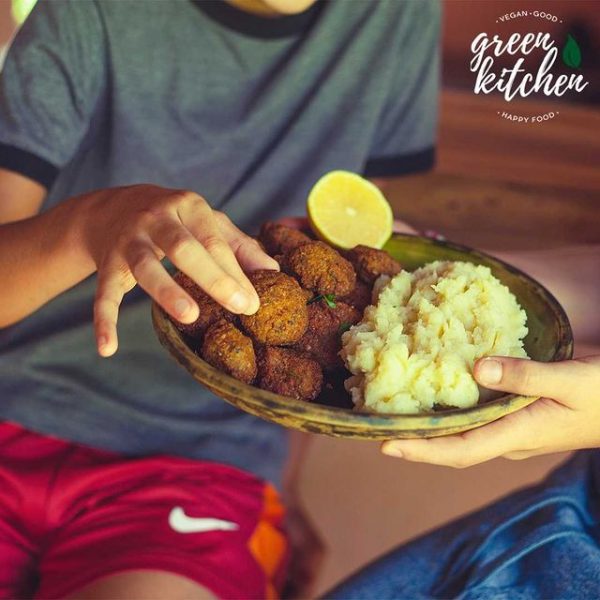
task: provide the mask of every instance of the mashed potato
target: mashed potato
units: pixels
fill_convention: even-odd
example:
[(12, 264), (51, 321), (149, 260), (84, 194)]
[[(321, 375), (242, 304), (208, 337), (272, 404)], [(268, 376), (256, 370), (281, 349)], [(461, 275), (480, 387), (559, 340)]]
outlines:
[(343, 335), (341, 355), (353, 376), (346, 381), (346, 388), (351, 394), (357, 409), (382, 413), (413, 413), (429, 411), (436, 405), (451, 407), (470, 407), (479, 401), (479, 389), (471, 373), (475, 361), (485, 355), (504, 355), (526, 358), (522, 340), (527, 334), (526, 315), (509, 289), (493, 276), (489, 268), (462, 262), (437, 262), (428, 264), (412, 273), (404, 271), (392, 278), (381, 276), (374, 289), (375, 305), (367, 307), (363, 320)]

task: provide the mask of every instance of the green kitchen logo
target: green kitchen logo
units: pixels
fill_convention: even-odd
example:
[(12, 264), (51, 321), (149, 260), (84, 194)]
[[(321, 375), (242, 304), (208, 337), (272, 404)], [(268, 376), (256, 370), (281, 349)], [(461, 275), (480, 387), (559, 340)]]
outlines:
[[(475, 74), (474, 94), (487, 94), (499, 92), (508, 104), (515, 99), (526, 98), (532, 94), (538, 94), (550, 98), (559, 98), (569, 92), (579, 93), (587, 87), (589, 83), (581, 72), (582, 56), (581, 50), (573, 35), (567, 33), (565, 41), (557, 42), (550, 33), (539, 32), (513, 33), (504, 37), (497, 34), (491, 37), (485, 32), (477, 35), (471, 43), (472, 58), (470, 62), (470, 71)], [(558, 17), (544, 12), (523, 10), (500, 16), (496, 22), (502, 23), (515, 19), (529, 18), (554, 22), (559, 21)], [(508, 110), (497, 113), (508, 120), (523, 122), (542, 122), (553, 118), (558, 112), (527, 116), (511, 114)], [(541, 60), (536, 67), (531, 67), (532, 60), (541, 55)], [(561, 64), (568, 69), (567, 73), (555, 73)]]

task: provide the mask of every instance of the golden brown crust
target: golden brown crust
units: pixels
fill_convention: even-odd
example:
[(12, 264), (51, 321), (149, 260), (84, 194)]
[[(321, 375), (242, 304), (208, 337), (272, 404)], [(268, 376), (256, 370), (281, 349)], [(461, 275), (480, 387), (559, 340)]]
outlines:
[(262, 225), (259, 236), (259, 240), (266, 250), (269, 255), (273, 256), (287, 253), (300, 245), (312, 241), (309, 237), (297, 229), (292, 228), (273, 222), (267, 222)]
[(265, 346), (258, 350), (259, 387), (272, 392), (297, 399), (309, 401), (314, 400), (320, 393), (323, 383), (323, 376), (321, 366), (314, 360), (293, 349)]
[(257, 376), (257, 363), (252, 341), (239, 330), (230, 322), (222, 319), (214, 323), (207, 329), (200, 353), (203, 359), (216, 368), (246, 383), (251, 384)]
[(258, 271), (249, 274), (249, 278), (256, 290), (260, 300), (260, 309), (253, 315), (240, 315), (240, 321), (245, 331), (261, 344), (282, 345), (289, 345), (298, 341), (304, 333), (308, 325), (308, 312), (305, 294), (296, 280), (286, 274), (275, 271)]
[(342, 333), (361, 319), (362, 313), (353, 306), (337, 301), (335, 308), (331, 308), (323, 300), (309, 305), (309, 326), (301, 340), (293, 347), (312, 356), (325, 370), (329, 371), (344, 367), (343, 363), (338, 354), (341, 348), (341, 337)]
[(228, 311), (209, 296), (189, 277), (182, 272), (177, 272), (173, 278), (197, 303), (200, 309), (198, 319), (194, 322), (190, 324), (184, 324), (171, 317), (169, 317), (177, 329), (194, 340), (199, 341), (201, 340), (209, 326), (221, 319), (233, 320), (234, 315)]
[(307, 303), (310, 301), (314, 298), (314, 294), (312, 291), (302, 288), (301, 288), (304, 295)]
[(286, 268), (297, 277), (303, 287), (312, 290), (318, 294), (331, 294), (343, 296), (350, 293), (354, 289), (356, 282), (356, 275), (352, 264), (344, 258), (335, 250), (323, 242), (312, 242), (302, 245), (291, 251), (286, 257)]
[(362, 245), (358, 245), (346, 253), (346, 256), (353, 265), (360, 279), (366, 283), (372, 285), (377, 278), (383, 274), (393, 276), (399, 273), (402, 269), (402, 265), (393, 258), (385, 251)]

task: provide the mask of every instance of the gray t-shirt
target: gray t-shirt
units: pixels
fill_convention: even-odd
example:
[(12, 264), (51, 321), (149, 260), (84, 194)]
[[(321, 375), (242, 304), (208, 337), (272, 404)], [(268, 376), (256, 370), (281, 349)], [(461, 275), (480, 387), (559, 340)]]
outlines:
[[(7, 55), (0, 82), (0, 166), (37, 180), (49, 189), (44, 211), (66, 198), (93, 189), (143, 182), (198, 191), (214, 208), (224, 211), (244, 230), (253, 234), (263, 220), (303, 213), (308, 189), (325, 172), (341, 168), (379, 177), (425, 170), (432, 165), (437, 110), (439, 7), (435, 0), (336, 0), (320, 2), (301, 15), (269, 19), (246, 14), (221, 1), (41, 1), (18, 34)], [(0, 417), (40, 432), (96, 447), (133, 455), (168, 453), (232, 464), (275, 482), (286, 453), (284, 430), (239, 411), (204, 390), (161, 349), (152, 330), (148, 298), (139, 289), (126, 296), (119, 319), (120, 351), (107, 360), (96, 355), (92, 324), (92, 304), (96, 278), (92, 276), (19, 323), (0, 331)]]

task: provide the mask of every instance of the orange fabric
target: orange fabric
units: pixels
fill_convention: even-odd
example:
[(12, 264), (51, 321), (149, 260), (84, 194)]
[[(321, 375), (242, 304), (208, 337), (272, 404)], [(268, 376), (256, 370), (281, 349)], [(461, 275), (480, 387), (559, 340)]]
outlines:
[(251, 553), (264, 572), (267, 581), (266, 586), (266, 600), (276, 600), (279, 596), (277, 589), (282, 583), (277, 581), (287, 561), (288, 551), (288, 541), (282, 530), (282, 526), (285, 515), (285, 509), (279, 498), (278, 493), (272, 485), (266, 485), (264, 489), (264, 501), (263, 510), (259, 521), (254, 531), (248, 541), (248, 546)]

